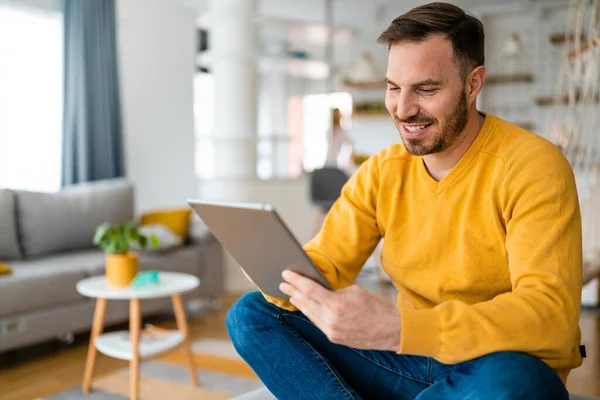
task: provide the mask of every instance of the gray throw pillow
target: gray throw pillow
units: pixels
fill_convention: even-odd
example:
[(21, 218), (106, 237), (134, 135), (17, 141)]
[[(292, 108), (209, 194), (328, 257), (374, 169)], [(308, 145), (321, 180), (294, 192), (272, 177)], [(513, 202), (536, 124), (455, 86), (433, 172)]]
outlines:
[(125, 222), (134, 218), (134, 189), (131, 183), (122, 179), (113, 179), (80, 184), (67, 187), (56, 193), (49, 193), (22, 191), (15, 191), (17, 202), (17, 219), (21, 236), (23, 251), (27, 257), (37, 256), (64, 251), (88, 248), (93, 247), (93, 238), (96, 227), (106, 221), (113, 222)]
[[(137, 243), (131, 243), (130, 248), (137, 251), (152, 252), (158, 252), (176, 249), (180, 247), (184, 244), (182, 239), (178, 236), (170, 229), (164, 225), (160, 224), (150, 224), (148, 225), (140, 226), (138, 229), (140, 233), (148, 238), (148, 242), (146, 248), (142, 249), (140, 247)], [(151, 247), (150, 238), (152, 235), (156, 236), (158, 243), (158, 248)]]

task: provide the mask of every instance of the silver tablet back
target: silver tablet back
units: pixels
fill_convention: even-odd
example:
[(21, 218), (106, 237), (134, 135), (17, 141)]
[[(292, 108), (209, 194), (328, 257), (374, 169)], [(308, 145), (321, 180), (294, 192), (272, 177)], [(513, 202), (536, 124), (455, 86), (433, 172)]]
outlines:
[(287, 299), (289, 297), (279, 290), (279, 285), (282, 281), (281, 272), (285, 269), (290, 269), (314, 280), (327, 288), (331, 289), (330, 285), (316, 267), (288, 228), (273, 207), (267, 204), (219, 202), (207, 202), (196, 200), (189, 200), (188, 204), (199, 216), (218, 240), (244, 269), (262, 291), (269, 295)]

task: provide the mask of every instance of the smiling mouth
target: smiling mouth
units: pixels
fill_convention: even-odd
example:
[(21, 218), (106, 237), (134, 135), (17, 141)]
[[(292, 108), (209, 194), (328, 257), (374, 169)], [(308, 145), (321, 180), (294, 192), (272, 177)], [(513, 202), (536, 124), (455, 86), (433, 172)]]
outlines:
[(432, 123), (428, 123), (430, 124), (426, 124), (415, 126), (409, 126), (405, 125), (404, 127), (408, 132), (413, 133), (417, 133), (426, 128), (432, 125)]

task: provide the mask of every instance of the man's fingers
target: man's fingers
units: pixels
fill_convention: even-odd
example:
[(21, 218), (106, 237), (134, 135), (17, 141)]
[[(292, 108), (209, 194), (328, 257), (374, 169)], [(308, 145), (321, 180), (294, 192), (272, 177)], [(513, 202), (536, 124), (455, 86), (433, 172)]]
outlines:
[(295, 296), (290, 297), (290, 302), (316, 326), (322, 331), (324, 331), (325, 324), (322, 318), (322, 305), (305, 296), (301, 292), (297, 291)]
[(279, 287), (280, 291), (287, 295), (291, 297), (293, 297), (296, 291), (297, 291), (293, 286), (289, 284), (284, 281), (285, 282), (280, 283)]
[(287, 282), (283, 282), (279, 285), (279, 289), (284, 293), (290, 296), (290, 301), (298, 308), (302, 307), (301, 312), (305, 309), (310, 312), (314, 312), (322, 307), (320, 304), (305, 294), (300, 290), (296, 288)]
[(292, 286), (300, 291), (306, 296), (319, 303), (327, 303), (332, 293), (318, 283), (309, 278), (308, 278), (289, 270), (285, 270), (282, 274), (283, 279)]
[[(326, 317), (331, 315), (332, 311), (328, 308), (332, 306), (332, 301), (326, 302), (332, 299), (331, 292), (312, 280), (290, 271), (284, 271), (283, 275), (286, 281), (282, 282), (279, 287), (282, 292), (290, 296), (290, 302), (301, 312), (320, 330), (326, 335), (329, 340), (332, 333), (331, 328), (326, 321), (332, 319)], [(316, 299), (320, 296), (321, 302)], [(299, 288), (294, 285), (299, 285)], [(322, 291), (326, 292), (324, 295)]]

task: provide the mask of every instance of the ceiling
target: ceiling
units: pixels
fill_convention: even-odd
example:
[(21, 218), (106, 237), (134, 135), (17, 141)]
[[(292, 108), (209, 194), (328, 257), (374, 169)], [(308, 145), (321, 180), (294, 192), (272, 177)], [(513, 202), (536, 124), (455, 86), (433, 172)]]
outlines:
[[(414, 7), (428, 3), (433, 0), (331, 0), (333, 5), (333, 16), (334, 24), (363, 29), (366, 26), (375, 26), (379, 28), (389, 23), (392, 19)], [(291, 20), (317, 22), (326, 22), (326, 10), (327, 0), (258, 0), (259, 8), (261, 16), (273, 19)], [(568, 0), (448, 0), (468, 11), (479, 14), (499, 13), (522, 10), (528, 8), (537, 8), (568, 3)], [(203, 13), (207, 11), (209, 6), (209, 0), (179, 0), (179, 2), (194, 9), (197, 13)]]
[[(327, 22), (327, 0), (257, 0), (260, 18), (258, 25), (263, 41), (274, 46), (286, 42), (294, 42), (296, 46), (301, 45), (314, 54), (316, 50), (310, 46), (322, 47), (329, 40)], [(381, 31), (385, 29), (393, 19), (414, 7), (428, 3), (433, 0), (331, 0), (333, 8), (334, 44), (339, 46), (362, 40), (372, 44)], [(492, 14), (523, 11), (533, 8), (544, 8), (560, 4), (568, 4), (568, 0), (450, 0), (451, 2), (480, 17)], [(208, 12), (210, 0), (177, 0), (193, 8), (198, 15), (197, 21), (198, 27), (210, 28), (210, 23), (215, 21)]]

